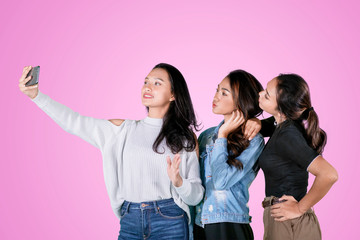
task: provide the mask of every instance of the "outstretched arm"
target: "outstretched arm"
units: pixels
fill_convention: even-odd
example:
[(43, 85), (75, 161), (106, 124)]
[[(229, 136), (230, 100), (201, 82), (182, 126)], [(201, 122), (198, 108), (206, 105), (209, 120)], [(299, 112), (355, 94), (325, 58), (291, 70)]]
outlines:
[(76, 135), (95, 146), (100, 148), (104, 145), (106, 140), (113, 132), (117, 130), (115, 125), (106, 120), (101, 119), (97, 119), (89, 117), (83, 116), (67, 107), (55, 101), (48, 96), (39, 91), (38, 84), (30, 87), (25, 86), (26, 82), (30, 80), (30, 77), (26, 78), (27, 73), (31, 70), (31, 66), (24, 68), (23, 73), (19, 81), (19, 87), (22, 92), (29, 97), (48, 115), (60, 126), (66, 131), (72, 134)]

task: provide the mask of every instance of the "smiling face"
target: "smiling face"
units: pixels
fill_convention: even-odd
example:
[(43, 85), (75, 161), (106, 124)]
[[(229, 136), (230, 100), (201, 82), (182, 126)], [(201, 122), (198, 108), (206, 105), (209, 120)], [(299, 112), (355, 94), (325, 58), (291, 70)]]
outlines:
[(149, 73), (145, 79), (144, 84), (141, 91), (142, 97), (142, 104), (149, 108), (149, 112), (154, 109), (158, 109), (162, 112), (166, 112), (169, 107), (170, 102), (174, 100), (173, 94), (171, 92), (171, 83), (169, 79), (169, 76), (166, 70), (159, 68), (155, 68)]
[(212, 109), (213, 113), (223, 115), (225, 116), (223, 117), (230, 116), (232, 112), (236, 109), (230, 85), (230, 81), (228, 77), (227, 77), (222, 80), (222, 82), (217, 87), (215, 95), (213, 99), (213, 104)]
[(267, 87), (267, 88), (259, 93), (260, 97), (259, 98), (259, 104), (260, 108), (272, 115), (276, 117), (280, 116), (280, 114), (278, 110), (277, 99), (277, 79), (275, 78), (268, 82)]

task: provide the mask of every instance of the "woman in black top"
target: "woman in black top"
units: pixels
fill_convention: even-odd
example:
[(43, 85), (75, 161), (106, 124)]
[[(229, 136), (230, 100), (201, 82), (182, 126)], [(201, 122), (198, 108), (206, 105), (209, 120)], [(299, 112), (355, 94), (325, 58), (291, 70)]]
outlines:
[[(273, 115), (276, 127), (263, 121), (263, 134), (271, 136), (259, 159), (259, 164), (265, 174), (266, 190), (266, 197), (263, 203), (264, 209), (264, 239), (321, 239), (321, 231), (316, 217), (311, 208), (323, 198), (337, 180), (337, 171), (321, 156), (326, 142), (326, 133), (319, 127), (318, 118), (311, 104), (309, 89), (307, 83), (299, 76), (295, 74), (282, 74), (269, 82), (266, 89), (260, 93), (259, 104), (263, 110)], [(307, 193), (308, 179), (308, 171), (316, 176), (311, 189)]]

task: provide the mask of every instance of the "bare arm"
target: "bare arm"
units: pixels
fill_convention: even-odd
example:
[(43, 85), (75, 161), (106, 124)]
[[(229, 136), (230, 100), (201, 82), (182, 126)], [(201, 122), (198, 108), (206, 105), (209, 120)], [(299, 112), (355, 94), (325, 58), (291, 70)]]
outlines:
[(327, 193), (335, 182), (337, 181), (338, 177), (337, 171), (321, 156), (319, 156), (311, 163), (308, 169), (309, 172), (316, 176), (316, 177), (312, 186), (308, 193), (304, 197), (299, 203), (299, 208), (300, 212), (304, 213), (322, 199)]
[(271, 213), (276, 221), (283, 221), (301, 216), (303, 214), (312, 207), (324, 197), (338, 178), (337, 172), (322, 156), (318, 156), (310, 165), (307, 170), (315, 176), (315, 180), (311, 188), (307, 194), (298, 202), (291, 196), (284, 196), (279, 199), (288, 201), (278, 204), (271, 206)]

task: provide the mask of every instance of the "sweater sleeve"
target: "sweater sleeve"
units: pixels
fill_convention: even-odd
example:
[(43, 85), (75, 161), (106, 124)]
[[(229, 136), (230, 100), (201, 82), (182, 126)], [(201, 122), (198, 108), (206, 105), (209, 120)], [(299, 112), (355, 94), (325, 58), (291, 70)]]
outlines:
[(67, 107), (55, 101), (48, 96), (39, 91), (37, 96), (33, 100), (38, 106), (41, 109), (51, 118), (62, 128), (66, 131), (79, 137), (88, 142), (94, 146), (101, 149), (104, 145), (106, 140), (114, 131), (112, 124), (107, 120), (101, 119), (97, 119), (89, 117), (83, 116)]
[(183, 184), (179, 187), (175, 187), (175, 189), (179, 195), (182, 200), (188, 205), (194, 206), (198, 204), (202, 200), (204, 192), (204, 189), (201, 182), (200, 175), (199, 163), (196, 151), (189, 152), (183, 151), (186, 153), (181, 156), (187, 158), (182, 160), (181, 166), (182, 170), (180, 174), (183, 179)]
[(258, 134), (255, 138), (250, 141), (250, 145), (235, 159), (240, 160), (243, 165), (243, 169), (240, 170), (233, 166), (229, 166), (227, 163), (228, 158), (227, 143), (227, 138), (220, 138), (216, 140), (210, 160), (210, 166), (212, 175), (212, 179), (214, 186), (216, 190), (223, 190), (228, 189), (241, 180), (248, 172), (252, 170), (254, 166), (264, 147), (264, 141), (262, 136)]

